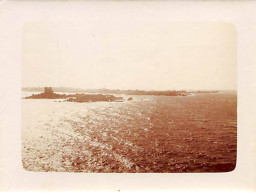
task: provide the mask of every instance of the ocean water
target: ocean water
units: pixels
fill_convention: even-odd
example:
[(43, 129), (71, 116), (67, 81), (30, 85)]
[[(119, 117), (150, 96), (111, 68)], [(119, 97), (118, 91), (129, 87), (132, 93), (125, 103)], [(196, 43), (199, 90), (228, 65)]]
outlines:
[[(192, 96), (179, 97), (157, 96), (133, 96), (133, 101), (117, 102), (91, 102), (85, 103), (67, 102), (63, 100), (37, 99), (22, 99), (22, 162), (25, 170), (32, 171), (83, 172), (117, 173), (122, 172), (128, 173), (162, 172), (168, 173), (185, 172), (222, 172), (231, 171), (235, 168), (236, 162), (237, 140), (237, 93), (223, 92), (214, 94), (196, 94)], [(23, 97), (29, 94), (24, 92)]]

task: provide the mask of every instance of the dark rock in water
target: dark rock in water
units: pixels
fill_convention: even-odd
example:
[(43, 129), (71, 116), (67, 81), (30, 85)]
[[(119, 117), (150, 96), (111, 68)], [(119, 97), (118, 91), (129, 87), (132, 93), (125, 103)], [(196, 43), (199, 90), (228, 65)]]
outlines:
[(76, 96), (76, 102), (88, 102), (105, 101), (111, 102), (114, 101), (120, 101), (124, 99), (121, 97), (116, 97), (112, 95), (108, 95), (96, 94), (81, 94)]
[(71, 102), (75, 102), (76, 100), (76, 98), (72, 97), (70, 98), (68, 98), (67, 101)]

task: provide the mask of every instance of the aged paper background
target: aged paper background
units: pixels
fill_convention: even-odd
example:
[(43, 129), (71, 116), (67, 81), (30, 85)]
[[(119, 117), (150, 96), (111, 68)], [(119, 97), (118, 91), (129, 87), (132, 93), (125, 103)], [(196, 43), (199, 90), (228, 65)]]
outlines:
[[(255, 10), (256, 2), (245, 1), (209, 2), (198, 1), (194, 2), (190, 1), (185, 2), (175, 1), (170, 2), (160, 1), (140, 1), (136, 2), (98, 1), (94, 2), (84, 1), (56, 1), (52, 2), (28, 1), (2, 1), (0, 5), (0, 46), (1, 82), (0, 104), (1, 108), (0, 131), (0, 189), (12, 191), (29, 190), (135, 190), (143, 189), (145, 190), (210, 189), (255, 190), (256, 184), (255, 164), (256, 166), (255, 149), (256, 140), (255, 127), (256, 106), (255, 99), (256, 95), (255, 86), (256, 60), (255, 56), (256, 42), (255, 36), (256, 32), (256, 15)], [(190, 173), (174, 174), (116, 174), (58, 173), (27, 172), (22, 168), (21, 157), (21, 110), (20, 99), (21, 95), (22, 51), (22, 33), (24, 25), (29, 22), (54, 21), (52, 22), (78, 21), (86, 17), (118, 17), (122, 20), (127, 17), (137, 17), (141, 21), (150, 15), (154, 15), (159, 20), (167, 20), (171, 22), (225, 22), (236, 26), (238, 41), (238, 111), (238, 149), (237, 166), (234, 171), (227, 173), (206, 173), (194, 174)]]

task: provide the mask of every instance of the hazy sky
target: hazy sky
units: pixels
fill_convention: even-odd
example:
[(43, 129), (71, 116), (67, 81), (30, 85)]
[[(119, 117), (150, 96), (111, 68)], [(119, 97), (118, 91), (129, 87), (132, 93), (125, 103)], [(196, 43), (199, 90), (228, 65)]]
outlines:
[(119, 20), (91, 20), (61, 23), (62, 22), (54, 23), (47, 22), (41, 23), (30, 23), (25, 25), (23, 35), (23, 56), (22, 83), (23, 87), (33, 87), (40, 86), (93, 88), (163, 90), (174, 89), (207, 89), (211, 90), (218, 89), (236, 89), (237, 82), (236, 73), (237, 60), (236, 41), (237, 37), (235, 28), (231, 25), (226, 23), (182, 23), (174, 23), (153, 21)]

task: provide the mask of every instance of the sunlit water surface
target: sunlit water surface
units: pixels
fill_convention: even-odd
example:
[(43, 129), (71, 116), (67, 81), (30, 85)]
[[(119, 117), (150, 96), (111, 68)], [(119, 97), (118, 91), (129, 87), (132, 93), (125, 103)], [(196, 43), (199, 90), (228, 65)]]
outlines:
[[(133, 96), (133, 101), (117, 102), (100, 102), (78, 103), (61, 100), (41, 99), (22, 99), (22, 161), (25, 169), (31, 171), (91, 172), (217, 172), (230, 171), (235, 168), (236, 160), (237, 132), (237, 97), (235, 93), (220, 93), (216, 94), (197, 94), (192, 96), (180, 97), (154, 96)], [(23, 93), (24, 98), (29, 93)], [(127, 98), (131, 96), (123, 96)]]

